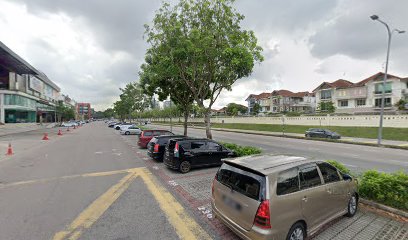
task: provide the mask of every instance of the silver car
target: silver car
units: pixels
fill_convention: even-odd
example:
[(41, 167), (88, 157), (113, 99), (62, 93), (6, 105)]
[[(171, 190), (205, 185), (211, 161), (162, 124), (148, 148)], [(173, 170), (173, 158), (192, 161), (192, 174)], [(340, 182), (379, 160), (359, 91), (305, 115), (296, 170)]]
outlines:
[(302, 240), (314, 234), (323, 226), (334, 219), (345, 215), (349, 217), (354, 216), (357, 210), (358, 202), (357, 183), (353, 178), (346, 174), (341, 173), (338, 169), (326, 162), (309, 160), (302, 157), (284, 156), (259, 155), (225, 160), (215, 176), (212, 187), (212, 209), (217, 218), (243, 239), (279, 239)]
[(135, 125), (124, 125), (122, 126), (121, 126), (120, 130), (120, 134), (127, 135), (140, 135), (142, 131), (140, 128)]

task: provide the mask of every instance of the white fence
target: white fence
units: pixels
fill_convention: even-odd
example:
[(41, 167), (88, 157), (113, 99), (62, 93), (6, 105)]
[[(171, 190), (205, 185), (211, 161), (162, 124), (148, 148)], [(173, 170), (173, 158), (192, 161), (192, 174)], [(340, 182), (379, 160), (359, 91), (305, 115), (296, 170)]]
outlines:
[[(241, 123), (264, 124), (279, 124), (294, 125), (323, 126), (345, 126), (378, 127), (380, 115), (359, 115), (357, 116), (312, 116), (290, 117), (230, 117), (226, 118), (222, 117), (215, 117), (211, 118), (211, 123)], [(384, 115), (384, 127), (389, 127), (408, 128), (408, 115)], [(204, 122), (203, 118), (189, 118), (189, 122)], [(179, 122), (179, 118), (174, 118), (173, 121), (175, 122)], [(169, 119), (165, 120), (169, 122)]]

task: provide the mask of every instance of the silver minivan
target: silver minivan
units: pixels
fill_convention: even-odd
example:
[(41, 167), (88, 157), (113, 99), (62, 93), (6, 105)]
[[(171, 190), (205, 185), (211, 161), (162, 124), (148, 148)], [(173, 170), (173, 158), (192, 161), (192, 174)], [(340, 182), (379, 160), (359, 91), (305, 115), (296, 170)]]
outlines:
[(277, 155), (258, 155), (225, 160), (216, 175), (212, 185), (212, 206), (215, 216), (239, 236), (244, 239), (280, 239), (301, 240), (316, 233), (322, 226), (334, 219), (344, 215), (350, 217), (354, 216), (357, 210), (358, 203), (357, 182), (351, 176), (342, 173), (333, 166), (326, 162), (309, 160), (302, 157)]

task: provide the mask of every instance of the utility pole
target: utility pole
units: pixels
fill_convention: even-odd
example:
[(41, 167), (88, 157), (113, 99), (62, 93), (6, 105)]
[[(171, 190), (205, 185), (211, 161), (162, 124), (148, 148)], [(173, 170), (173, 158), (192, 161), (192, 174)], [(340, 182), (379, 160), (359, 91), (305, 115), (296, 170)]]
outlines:
[(386, 60), (385, 71), (382, 84), (381, 108), (380, 113), (380, 120), (378, 132), (377, 144), (380, 145), (382, 140), (383, 122), (384, 109), (385, 101), (385, 88), (387, 79), (390, 50), (391, 43), (393, 31), (394, 32), (401, 33), (399, 34), (406, 32), (396, 29), (395, 29), (391, 31), (389, 26), (388, 25), (388, 24), (381, 20), (379, 18), (377, 15), (372, 15), (370, 18), (375, 21), (377, 21), (381, 23), (386, 27), (387, 31), (388, 38), (387, 49)]

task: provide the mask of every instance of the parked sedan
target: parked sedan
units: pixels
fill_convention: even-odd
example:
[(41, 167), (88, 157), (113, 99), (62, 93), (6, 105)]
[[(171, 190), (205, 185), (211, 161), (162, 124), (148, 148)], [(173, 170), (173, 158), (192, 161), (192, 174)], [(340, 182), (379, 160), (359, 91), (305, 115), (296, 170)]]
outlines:
[(342, 216), (352, 217), (356, 214), (358, 205), (357, 183), (351, 176), (342, 173), (333, 166), (325, 162), (309, 160), (303, 157), (287, 156), (260, 155), (256, 156), (231, 159), (226, 159), (218, 171), (213, 181), (211, 202), (213, 212), (218, 220), (222, 222), (242, 239), (290, 239), (303, 240), (317, 232), (327, 223)]
[(114, 122), (110, 122), (108, 125), (109, 128), (112, 128), (118, 123)]
[(168, 143), (170, 139), (174, 139), (176, 138), (182, 140), (180, 139), (184, 139), (189, 138), (183, 135), (162, 135), (164, 136), (159, 136), (153, 137), (150, 141), (147, 146), (147, 155), (154, 159), (158, 161), (163, 161), (164, 151), (165, 153), (165, 148)]
[(315, 137), (322, 138), (335, 139), (339, 139), (342, 137), (337, 133), (326, 129), (322, 129), (312, 128), (305, 132), (305, 137)]
[(221, 158), (222, 159), (235, 156), (235, 153), (218, 143), (212, 140), (208, 139), (183, 139), (173, 142), (170, 140), (165, 154), (164, 161), (165, 165), (170, 168), (179, 170), (180, 172), (185, 173), (189, 172), (193, 168), (198, 167), (213, 166), (217, 166), (222, 164)]
[(142, 131), (140, 128), (135, 125), (122, 125), (120, 129), (120, 134), (128, 135), (132, 135), (137, 134), (135, 135), (140, 135)]

